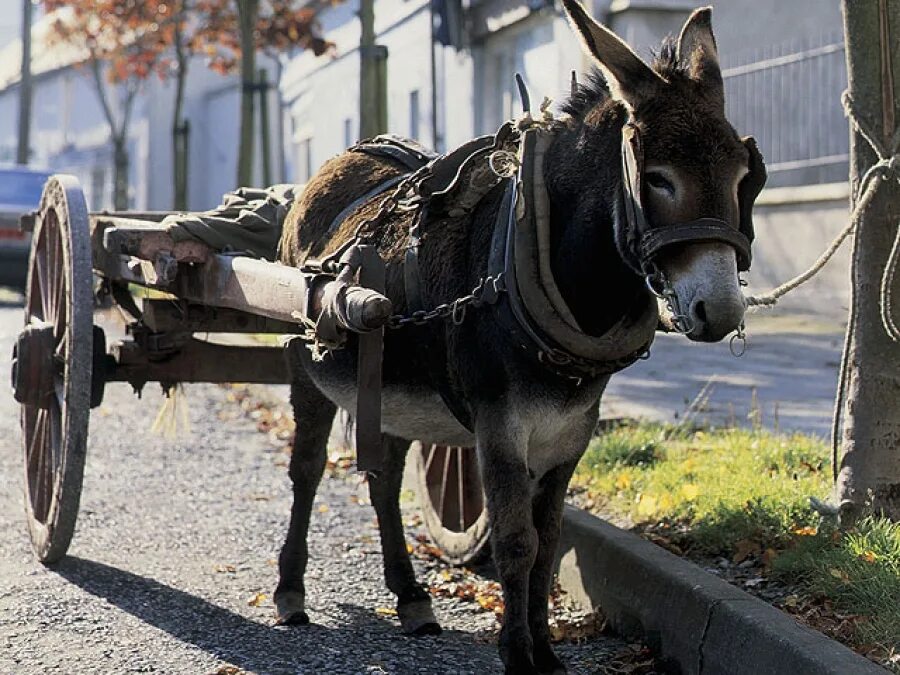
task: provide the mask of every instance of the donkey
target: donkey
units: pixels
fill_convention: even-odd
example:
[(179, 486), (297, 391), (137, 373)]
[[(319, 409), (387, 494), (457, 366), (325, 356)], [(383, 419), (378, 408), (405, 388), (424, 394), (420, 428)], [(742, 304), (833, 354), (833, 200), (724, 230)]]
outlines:
[[(668, 38), (651, 67), (609, 30), (593, 20), (576, 0), (563, 0), (568, 18), (600, 72), (573, 94), (544, 157), (542, 175), (549, 201), (549, 258), (555, 285), (577, 328), (589, 339), (605, 335), (626, 318), (651, 314), (650, 340), (659, 317), (694, 341), (714, 342), (741, 327), (745, 308), (738, 272), (749, 265), (749, 212), (766, 174), (754, 143), (741, 139), (725, 118), (723, 85), (709, 7), (693, 12), (676, 39)], [(379, 523), (387, 587), (397, 596), (398, 615), (406, 633), (439, 633), (427, 592), (417, 583), (406, 549), (399, 505), (401, 477), (410, 440), (477, 449), (491, 527), (492, 553), (506, 602), (498, 649), (507, 674), (567, 672), (551, 647), (548, 626), (548, 599), (567, 484), (597, 425), (600, 399), (609, 378), (608, 371), (571, 377), (521, 349), (499, 318), (501, 303), (469, 310), (463, 320), (387, 331), (384, 347), (383, 418), (384, 471), (370, 476), (369, 489)], [(364, 221), (378, 224), (370, 237), (387, 263), (387, 294), (400, 314), (411, 309), (403, 270), (412, 214), (399, 210), (379, 219), (379, 196), (346, 211), (355, 199), (409, 170), (394, 159), (348, 151), (327, 162), (292, 205), (282, 236), (280, 262), (297, 266), (342, 249)], [(307, 624), (304, 580), (308, 552), (306, 540), (312, 502), (326, 462), (326, 443), (337, 408), (355, 408), (356, 352), (350, 347), (317, 361), (298, 339), (286, 347), (292, 376), (291, 395), (297, 426), (289, 472), (294, 491), (289, 530), (279, 560), (279, 581), (274, 593), (277, 623)], [(487, 276), (505, 189), (502, 183), (491, 190), (470, 213), (424, 224), (418, 259), (421, 288), (433, 306), (463, 296)], [(652, 236), (679, 233), (658, 249), (651, 266), (636, 261), (633, 204), (628, 204), (621, 150), (626, 127), (641, 135), (641, 159), (634, 197)], [(463, 421), (447, 403), (433, 374), (439, 374), (469, 417)], [(670, 309), (657, 309), (653, 290), (665, 293)], [(646, 321), (629, 324), (646, 333)], [(625, 330), (620, 340), (635, 342)]]

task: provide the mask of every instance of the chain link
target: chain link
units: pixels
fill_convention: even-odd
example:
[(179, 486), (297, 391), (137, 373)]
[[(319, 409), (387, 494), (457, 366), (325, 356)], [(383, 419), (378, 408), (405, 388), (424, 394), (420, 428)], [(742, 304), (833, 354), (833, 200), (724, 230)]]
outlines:
[(499, 296), (505, 290), (503, 272), (495, 276), (489, 276), (479, 281), (478, 285), (468, 294), (450, 302), (440, 304), (430, 310), (419, 310), (407, 315), (392, 315), (386, 324), (389, 329), (397, 329), (412, 325), (421, 326), (440, 320), (451, 319), (455, 325), (460, 325), (465, 320), (466, 312), (469, 307), (477, 308), (485, 304), (493, 304)]
[(650, 264), (645, 270), (645, 282), (648, 289), (654, 296), (664, 300), (667, 309), (672, 316), (672, 327), (677, 333), (687, 334), (693, 331), (695, 326), (689, 315), (682, 311), (681, 306), (674, 288), (665, 273), (654, 264)]

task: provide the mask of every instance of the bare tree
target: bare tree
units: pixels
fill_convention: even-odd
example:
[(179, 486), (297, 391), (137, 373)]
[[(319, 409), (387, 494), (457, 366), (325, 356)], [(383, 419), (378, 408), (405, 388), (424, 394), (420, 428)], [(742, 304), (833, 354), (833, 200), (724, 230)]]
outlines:
[(851, 521), (870, 508), (900, 521), (900, 339), (898, 307), (890, 298), (900, 295), (900, 277), (893, 274), (900, 251), (900, 175), (897, 158), (900, 135), (896, 126), (900, 85), (900, 53), (896, 46), (900, 31), (900, 0), (843, 0), (849, 83), (848, 103), (852, 122), (851, 188), (856, 196), (854, 206), (862, 211), (854, 235), (851, 276), (852, 286), (851, 314), (845, 346), (837, 409), (845, 423), (834, 441), (840, 448), (840, 462), (836, 469), (836, 495), (841, 506), (842, 518)]

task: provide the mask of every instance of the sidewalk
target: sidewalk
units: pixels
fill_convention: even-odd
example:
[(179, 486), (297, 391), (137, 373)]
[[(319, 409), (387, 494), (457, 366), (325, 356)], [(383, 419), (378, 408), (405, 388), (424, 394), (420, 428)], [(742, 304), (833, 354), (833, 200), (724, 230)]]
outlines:
[(747, 351), (740, 359), (731, 355), (727, 339), (717, 344), (693, 343), (678, 335), (658, 334), (648, 361), (642, 361), (613, 377), (601, 404), (601, 418), (636, 417), (664, 421), (680, 420), (707, 383), (709, 399), (696, 415), (696, 422), (717, 425), (749, 423), (748, 414), (755, 408), (759, 411), (763, 428), (812, 433), (824, 437), (829, 435), (844, 328), (841, 324), (819, 317), (781, 316), (774, 310), (750, 314), (747, 318)]

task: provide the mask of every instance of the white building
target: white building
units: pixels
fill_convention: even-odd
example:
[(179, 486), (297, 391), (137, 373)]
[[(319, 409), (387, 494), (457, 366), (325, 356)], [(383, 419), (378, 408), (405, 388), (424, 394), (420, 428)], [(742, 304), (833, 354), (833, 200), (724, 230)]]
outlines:
[[(36, 21), (32, 30), (32, 55), (33, 91), (31, 139), (31, 163), (37, 167), (74, 174), (80, 180), (92, 210), (112, 207), (113, 161), (110, 130), (101, 108), (90, 69), (79, 65), (85, 55), (77, 50), (47, 44), (47, 17)], [(189, 66), (184, 111), (191, 128), (189, 140), (188, 205), (191, 210), (203, 210), (218, 204), (222, 194), (235, 187), (240, 96), (237, 76), (221, 76), (207, 69), (201, 58), (194, 58)], [(155, 75), (145, 81), (134, 102), (127, 140), (130, 160), (129, 183), (129, 208), (139, 210), (171, 210), (173, 197), (171, 126), (174, 103), (174, 81), (161, 82)], [(17, 37), (0, 49), (0, 162), (13, 162), (16, 154), (21, 54), (21, 42)], [(277, 142), (278, 116), (275, 92), (271, 92), (269, 127)], [(114, 106), (122, 90), (107, 85)], [(281, 180), (277, 162), (273, 162), (274, 180)], [(257, 156), (257, 177), (261, 173)]]

